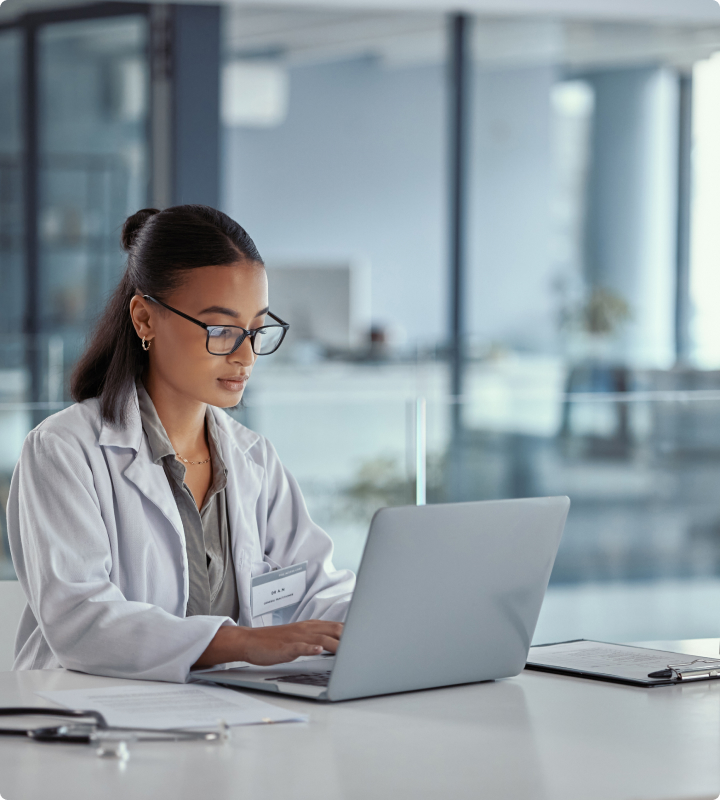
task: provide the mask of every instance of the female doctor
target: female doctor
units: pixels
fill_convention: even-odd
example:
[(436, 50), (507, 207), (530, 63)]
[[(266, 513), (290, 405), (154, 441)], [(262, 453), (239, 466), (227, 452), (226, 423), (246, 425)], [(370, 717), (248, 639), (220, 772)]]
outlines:
[[(238, 404), (258, 356), (275, 352), (288, 327), (269, 310), (267, 277), (261, 257), (245, 230), (223, 213), (202, 205), (140, 210), (124, 223), (121, 242), (128, 255), (126, 272), (106, 308), (72, 377), (74, 405), (46, 419), (28, 435), (12, 479), (7, 514), (11, 553), (27, 602), (16, 638), (15, 670), (62, 667), (106, 676), (184, 682), (192, 667), (242, 660), (266, 666), (337, 648), (354, 582), (353, 573), (333, 568), (331, 538), (310, 519), (297, 484), (281, 463), (271, 444), (220, 410)], [(258, 614), (251, 601), (252, 579), (269, 571), (308, 562), (301, 601), (270, 614)]]

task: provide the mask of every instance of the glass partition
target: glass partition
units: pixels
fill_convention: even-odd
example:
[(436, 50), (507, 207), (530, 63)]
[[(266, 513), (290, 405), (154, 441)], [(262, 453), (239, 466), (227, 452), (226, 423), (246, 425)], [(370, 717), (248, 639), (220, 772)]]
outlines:
[[(19, 30), (0, 31), (0, 173), (0, 410), (9, 403), (23, 400), (26, 387), (25, 355), (23, 331), (25, 322), (23, 313), (25, 296), (23, 202), (22, 172), (21, 157), (22, 153), (21, 86), (20, 73), (22, 54), (22, 39)], [(10, 571), (7, 539), (3, 520), (9, 487), (9, 478), (19, 451), (19, 443), (27, 430), (27, 412), (0, 412), (0, 580)]]
[[(28, 267), (25, 260), (22, 177), (22, 29), (0, 31), (0, 286), (0, 579), (12, 576), (6, 533), (5, 510), (11, 475), (25, 435), (42, 418), (66, 405), (68, 377), (91, 325), (122, 273), (124, 258), (119, 245), (119, 233), (126, 216), (147, 204), (149, 184), (148, 147), (149, 77), (146, 16), (127, 16), (43, 24), (38, 28), (39, 165), (39, 272), (37, 279), (39, 298), (27, 298)], [(40, 377), (33, 397), (31, 373)]]
[[(590, 636), (623, 640), (711, 634), (711, 611), (720, 600), (720, 508), (715, 487), (720, 467), (720, 374), (713, 367), (713, 187), (699, 186), (695, 242), (696, 350), (708, 356), (692, 364), (675, 358), (679, 84), (719, 46), (718, 29), (679, 22), (664, 26), (475, 16), (471, 21), (467, 274), (467, 359), (462, 397), (449, 397), (448, 338), (448, 18), (442, 14), (237, 6), (225, 7), (222, 81), (223, 209), (247, 228), (267, 262), (271, 307), (292, 326), (278, 354), (258, 363), (236, 418), (269, 437), (303, 489), (311, 514), (336, 540), (336, 564), (357, 569), (371, 515), (378, 507), (413, 503), (423, 493), (431, 503), (566, 493), (574, 501), (538, 632), (541, 640)], [(147, 204), (148, 64), (144, 16), (47, 24), (39, 30), (40, 166), (40, 311), (32, 343), (14, 337), (25, 311), (19, 161), (19, 40), (13, 32), (0, 34), (0, 79), (7, 102), (0, 107), (0, 332), (0, 498), (3, 502), (22, 440), (37, 418), (67, 404), (67, 378), (91, 323), (123, 269), (118, 233), (125, 216)], [(709, 176), (716, 165), (716, 58), (696, 68), (698, 157)], [(41, 377), (39, 395), (29, 404), (28, 359)], [(6, 547), (0, 553), (0, 574), (11, 574)], [(425, 475), (424, 492), (417, 492), (418, 471)]]
[[(562, 371), (552, 381), (538, 380), (537, 364), (515, 360), (473, 365), (475, 396), (461, 401), (462, 430), (453, 432), (452, 403), (437, 397), (426, 402), (426, 423), (416, 414), (417, 397), (357, 391), (346, 395), (297, 393), (277, 379), (270, 391), (249, 401), (238, 417), (271, 439), (283, 460), (299, 480), (313, 517), (335, 538), (337, 565), (357, 569), (369, 521), (377, 508), (415, 503), (418, 453), (425, 449), (426, 498), (429, 503), (568, 494), (572, 505), (536, 635), (536, 642), (584, 637), (629, 641), (713, 635), (720, 592), (720, 439), (720, 393), (711, 389), (688, 392), (657, 388), (665, 376), (651, 373), (633, 375), (635, 390), (624, 393), (565, 392)], [(377, 369), (363, 368), (366, 383), (383, 380)]]
[[(572, 503), (535, 642), (587, 638), (624, 641), (712, 636), (717, 603), (720, 599), (720, 497), (716, 490), (720, 476), (720, 392), (711, 389), (691, 392), (651, 389), (617, 393), (512, 391), (509, 384), (517, 378), (517, 365), (474, 365), (476, 376), (485, 371), (486, 392), (462, 404), (462, 427), (453, 431), (450, 403), (428, 406), (428, 502), (443, 502), (568, 495)], [(635, 375), (638, 384), (659, 385), (665, 375)]]
[(149, 185), (148, 150), (149, 72), (147, 53), (148, 21), (142, 15), (51, 24), (40, 29), (38, 42), (39, 56), (40, 203), (39, 216), (40, 258), (38, 340), (36, 358), (40, 359), (39, 372), (47, 378), (36, 400), (61, 401), (65, 395), (65, 379), (82, 346), (86, 334), (122, 273), (124, 257), (119, 244), (119, 233), (126, 216), (147, 205)]
[[(393, 375), (375, 367), (355, 368), (352, 379), (374, 390), (294, 392), (292, 378), (282, 371), (232, 413), (234, 418), (267, 436), (299, 483), (311, 515), (335, 540), (335, 565), (357, 570), (372, 514), (379, 508), (416, 502), (418, 472), (425, 474), (428, 503), (567, 494), (573, 501), (538, 628), (536, 642), (583, 637), (628, 641), (713, 635), (720, 588), (720, 392), (648, 389), (619, 394), (567, 393), (555, 386), (532, 386), (532, 365), (494, 363), (475, 366), (476, 378), (483, 389), (461, 403), (462, 429), (453, 431), (452, 404), (436, 396), (426, 401), (425, 424), (415, 396), (376, 388)], [(2, 455), (9, 468), (30, 425), (28, 404), (16, 403), (0, 407), (0, 426), (15, 433), (3, 439)], [(13, 574), (6, 550), (0, 560), (1, 575)], [(339, 384), (344, 367), (340, 366), (325, 379)], [(519, 391), (523, 371), (530, 387)], [(660, 376), (643, 375), (646, 384)]]
[(380, 506), (413, 504), (415, 496), (414, 465), (413, 406), (400, 395), (372, 395), (349, 397), (298, 394), (290, 391), (280, 391), (275, 394), (265, 393), (232, 415), (240, 421), (267, 437), (276, 449), (282, 461), (299, 483), (312, 518), (332, 535), (335, 545), (334, 561), (337, 567), (357, 570), (372, 515)]

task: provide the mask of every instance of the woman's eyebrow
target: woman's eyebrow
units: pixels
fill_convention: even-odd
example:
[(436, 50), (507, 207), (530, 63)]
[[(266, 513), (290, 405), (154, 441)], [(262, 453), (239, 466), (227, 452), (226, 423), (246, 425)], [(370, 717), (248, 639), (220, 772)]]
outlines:
[[(216, 313), (238, 318), (239, 316), (237, 311), (225, 307), (215, 306), (211, 306), (199, 312), (199, 315), (207, 313)], [(265, 314), (269, 311), (269, 307), (267, 307), (257, 313), (254, 318), (256, 318)]]
[(224, 307), (216, 306), (211, 306), (200, 311), (199, 314), (216, 313), (225, 315), (237, 318), (239, 315), (235, 310)]

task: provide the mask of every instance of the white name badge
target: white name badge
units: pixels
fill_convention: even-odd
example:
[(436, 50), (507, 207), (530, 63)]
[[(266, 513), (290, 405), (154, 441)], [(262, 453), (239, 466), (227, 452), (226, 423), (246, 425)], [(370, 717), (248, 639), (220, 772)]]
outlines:
[(252, 579), (251, 588), (251, 605), (253, 618), (299, 603), (305, 594), (306, 586), (307, 561), (302, 563), (262, 574)]

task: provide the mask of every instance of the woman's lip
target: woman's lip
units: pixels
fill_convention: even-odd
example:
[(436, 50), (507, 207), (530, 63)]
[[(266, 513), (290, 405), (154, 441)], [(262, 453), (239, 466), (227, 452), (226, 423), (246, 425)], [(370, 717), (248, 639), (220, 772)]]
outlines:
[(248, 379), (247, 376), (243, 376), (236, 378), (219, 378), (218, 381), (225, 384), (226, 388), (237, 391), (243, 388), (246, 383)]

